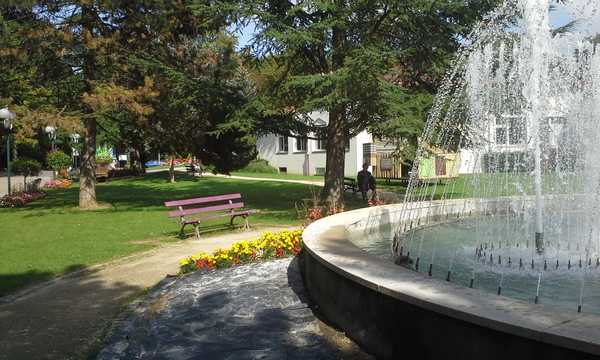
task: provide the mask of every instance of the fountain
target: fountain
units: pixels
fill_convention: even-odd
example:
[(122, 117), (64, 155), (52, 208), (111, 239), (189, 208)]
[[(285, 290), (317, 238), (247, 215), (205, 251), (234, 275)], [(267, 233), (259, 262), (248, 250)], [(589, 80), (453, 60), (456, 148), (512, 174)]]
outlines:
[[(435, 101), (423, 133), (403, 203), (348, 212), (320, 220), (308, 227), (303, 235), (306, 248), (305, 278), (309, 291), (325, 315), (357, 341), (383, 358), (394, 358), (403, 352), (392, 329), (426, 348), (425, 358), (521, 358), (534, 357), (554, 359), (594, 358), (600, 355), (600, 148), (600, 52), (595, 48), (600, 41), (600, 2), (593, 0), (508, 0), (478, 26), (465, 42)], [(458, 167), (459, 177), (451, 179), (418, 178), (422, 160), (434, 158), (442, 162), (447, 154), (457, 154), (458, 161), (446, 163)]]
[[(405, 256), (404, 249), (412, 250), (415, 237), (419, 238), (415, 264), (423, 260), (423, 244), (431, 248), (429, 268), (434, 266), (435, 252), (446, 246), (454, 247), (444, 277), (451, 277), (451, 267), (461, 263), (470, 274), (469, 287), (476, 283), (475, 274), (486, 273), (496, 280), (499, 295), (508, 276), (512, 282), (526, 282), (528, 277), (538, 278), (535, 289), (546, 289), (546, 284), (552, 284), (547, 293), (547, 302), (567, 302), (567, 298), (556, 299), (556, 287), (570, 287), (574, 283), (581, 283), (576, 303), (581, 312), (586, 284), (592, 282), (599, 287), (600, 221), (598, 210), (600, 178), (600, 157), (597, 150), (600, 124), (600, 53), (596, 51), (597, 36), (592, 25), (600, 4), (589, 1), (574, 1), (563, 4), (550, 4), (549, 0), (523, 0), (508, 2), (490, 17), (466, 44), (435, 105), (422, 138), (421, 147), (405, 199), (404, 217), (409, 219), (416, 214), (409, 204), (420, 203), (430, 212), (434, 206), (445, 208), (459, 186), (466, 203), (476, 203), (465, 213), (458, 213), (461, 241), (449, 244), (442, 228), (423, 229), (439, 223), (440, 219), (429, 218), (410, 231), (398, 230), (392, 245), (396, 256)], [(435, 178), (418, 182), (419, 157), (451, 152), (459, 152), (463, 176), (440, 185)], [(561, 32), (551, 26), (553, 16), (572, 23)], [(515, 295), (518, 299), (529, 299), (531, 291)], [(592, 310), (600, 314), (600, 304), (592, 304)], [(530, 272), (523, 271), (523, 262), (530, 264)], [(520, 261), (516, 271), (512, 259)], [(438, 255), (438, 264), (446, 261)]]

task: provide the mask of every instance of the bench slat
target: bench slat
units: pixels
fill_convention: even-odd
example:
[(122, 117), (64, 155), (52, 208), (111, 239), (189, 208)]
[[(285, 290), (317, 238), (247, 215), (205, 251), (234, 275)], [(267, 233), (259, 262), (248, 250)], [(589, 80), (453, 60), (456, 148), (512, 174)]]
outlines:
[(237, 202), (237, 203), (217, 205), (209, 206), (201, 208), (196, 208), (180, 210), (170, 211), (169, 213), (169, 217), (177, 217), (184, 216), (192, 214), (205, 212), (218, 211), (233, 209), (241, 208), (245, 207), (243, 202)]
[(199, 222), (216, 218), (233, 216), (248, 215), (259, 212), (256, 210), (244, 210), (246, 211), (242, 211), (230, 213), (223, 213), (206, 216), (200, 218), (187, 220), (181, 223), (188, 224), (194, 224)]
[(167, 207), (183, 206), (197, 204), (207, 203), (228, 200), (241, 199), (241, 193), (235, 193), (233, 194), (228, 194), (211, 196), (191, 199), (180, 200), (172, 201), (168, 201), (163, 204)]

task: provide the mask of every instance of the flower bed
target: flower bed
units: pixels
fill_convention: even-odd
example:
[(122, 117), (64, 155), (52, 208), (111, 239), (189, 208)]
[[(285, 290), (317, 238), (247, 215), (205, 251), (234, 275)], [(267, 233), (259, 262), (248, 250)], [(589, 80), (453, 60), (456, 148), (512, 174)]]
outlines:
[(29, 192), (17, 192), (10, 195), (6, 195), (0, 198), (0, 208), (8, 208), (21, 207), (26, 205), (26, 204), (46, 196), (46, 193), (38, 191), (31, 191)]
[(251, 262), (294, 255), (298, 254), (301, 250), (302, 246), (301, 239), (302, 230), (290, 231), (286, 230), (277, 233), (267, 232), (263, 233), (260, 238), (253, 240), (234, 243), (230, 248), (217, 250), (213, 254), (201, 253), (191, 256), (180, 261), (180, 273), (187, 273), (201, 269), (206, 269), (223, 268)]
[(72, 181), (68, 179), (58, 179), (54, 180), (50, 180), (45, 183), (43, 187), (49, 189), (62, 189), (70, 187), (72, 185)]

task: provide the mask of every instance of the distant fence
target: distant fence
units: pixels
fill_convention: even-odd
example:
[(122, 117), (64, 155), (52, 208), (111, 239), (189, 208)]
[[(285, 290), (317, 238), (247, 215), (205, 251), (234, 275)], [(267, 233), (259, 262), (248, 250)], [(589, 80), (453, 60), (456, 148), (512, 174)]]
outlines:
[(393, 156), (389, 153), (378, 153), (374, 154), (370, 154), (370, 163), (372, 167), (372, 171), (373, 175), (377, 178), (390, 179), (398, 179), (407, 178), (410, 168), (408, 165), (404, 165), (399, 159)]

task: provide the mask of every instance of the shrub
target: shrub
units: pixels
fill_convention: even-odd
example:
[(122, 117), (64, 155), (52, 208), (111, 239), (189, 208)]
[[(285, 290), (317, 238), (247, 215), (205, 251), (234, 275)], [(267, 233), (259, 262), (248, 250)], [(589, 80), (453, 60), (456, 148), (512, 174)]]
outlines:
[(113, 160), (113, 158), (109, 148), (104, 146), (102, 146), (97, 148), (96, 155), (96, 160), (97, 164), (105, 165), (111, 163)]
[(286, 230), (278, 233), (266, 232), (262, 234), (260, 238), (253, 240), (234, 243), (229, 249), (219, 249), (212, 254), (201, 253), (191, 256), (180, 261), (180, 273), (186, 273), (201, 269), (206, 269), (223, 268), (255, 261), (274, 258), (279, 258), (298, 254), (302, 250), (301, 238), (302, 230), (290, 231)]
[(43, 187), (49, 189), (62, 189), (70, 187), (72, 185), (72, 181), (68, 179), (59, 179), (55, 180), (50, 180), (45, 183)]
[(71, 157), (61, 151), (51, 151), (47, 156), (47, 162), (51, 169), (58, 172), (65, 169), (69, 168), (71, 165)]
[(15, 174), (24, 176), (24, 183), (27, 184), (27, 177), (34, 176), (39, 174), (41, 170), (41, 165), (38, 161), (31, 159), (19, 159), (12, 162), (12, 169)]
[(241, 172), (256, 173), (278, 173), (278, 169), (272, 166), (268, 163), (268, 161), (262, 159), (258, 159), (252, 161), (244, 168), (240, 170)]
[(10, 195), (6, 195), (0, 198), (0, 208), (7, 208), (20, 207), (24, 206), (28, 203), (36, 200), (45, 196), (46, 194), (42, 192), (36, 191), (30, 192), (22, 192), (14, 193)]
[(129, 177), (134, 176), (138, 176), (140, 175), (140, 171), (136, 169), (112, 169), (108, 171), (108, 177), (110, 178)]

